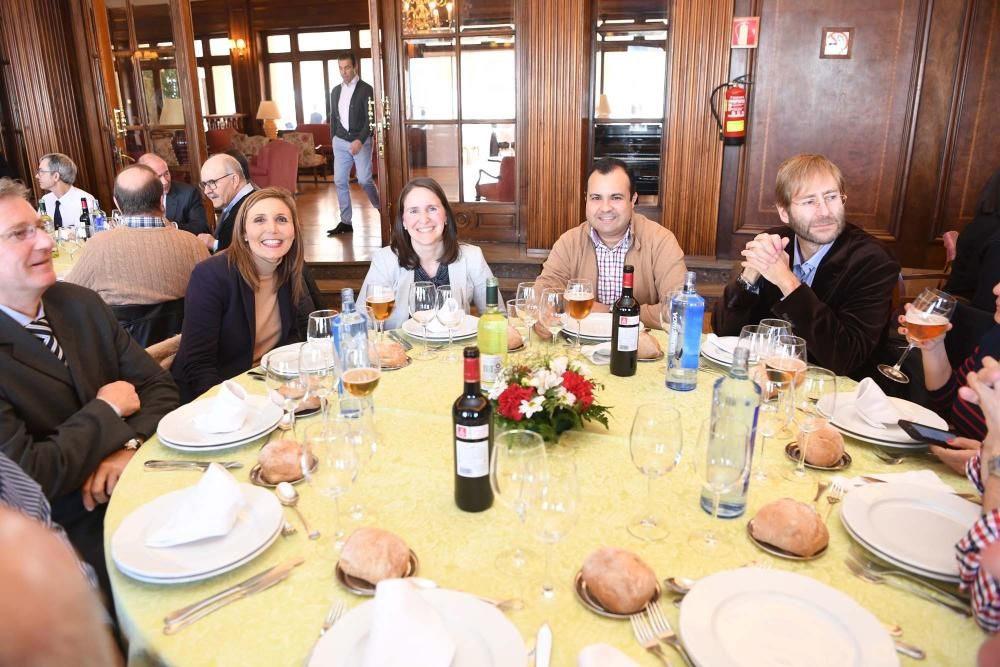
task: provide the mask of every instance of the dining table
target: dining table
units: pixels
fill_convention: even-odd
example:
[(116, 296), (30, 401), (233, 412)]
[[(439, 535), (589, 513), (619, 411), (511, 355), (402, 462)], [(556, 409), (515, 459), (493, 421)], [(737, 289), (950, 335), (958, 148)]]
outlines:
[[(360, 502), (367, 514), (361, 523), (342, 515), (340, 522), (349, 531), (361, 525), (377, 526), (401, 536), (420, 559), (417, 574), (448, 588), (500, 599), (521, 598), (523, 609), (504, 612), (531, 650), (540, 624), (548, 623), (553, 633), (552, 665), (575, 665), (581, 649), (598, 641), (612, 645), (641, 665), (660, 663), (635, 641), (629, 621), (602, 617), (583, 606), (574, 593), (574, 577), (589, 554), (603, 545), (634, 551), (658, 576), (696, 578), (748, 565), (801, 574), (841, 591), (886, 624), (900, 625), (904, 639), (925, 650), (927, 665), (971, 665), (986, 634), (971, 619), (888, 586), (871, 584), (852, 575), (844, 561), (854, 541), (838, 519), (839, 507), (819, 501), (821, 517), (828, 513), (829, 547), (822, 557), (802, 562), (775, 557), (755, 546), (747, 536), (747, 523), (762, 505), (785, 496), (812, 503), (818, 482), (839, 473), (811, 471), (813, 483), (795, 484), (782, 478), (780, 472), (795, 465), (784, 453), (788, 439), (771, 438), (761, 454), (770, 480), (750, 482), (746, 513), (734, 519), (713, 519), (699, 506), (700, 479), (689, 464), (702, 421), (710, 415), (713, 385), (728, 370), (703, 359), (694, 391), (678, 392), (665, 387), (665, 361), (640, 362), (634, 377), (612, 377), (607, 366), (589, 364), (593, 377), (603, 385), (595, 400), (611, 408), (608, 428), (592, 422), (548, 445), (574, 458), (581, 492), (577, 523), (553, 551), (554, 597), (542, 597), (543, 549), (510, 509), (498, 504), (480, 513), (463, 513), (454, 503), (452, 404), (463, 388), (461, 361), (447, 363), (442, 349), (437, 358), (383, 373), (374, 395), (379, 447), (341, 503)], [(312, 541), (288, 507), (285, 517), (300, 530), (279, 540), (249, 563), (204, 581), (172, 585), (142, 583), (123, 574), (111, 560), (111, 538), (127, 515), (159, 496), (198, 483), (199, 472), (144, 470), (143, 462), (152, 459), (238, 460), (244, 467), (231, 472), (245, 483), (264, 439), (232, 449), (201, 454), (175, 451), (152, 437), (138, 450), (113, 491), (105, 522), (107, 561), (118, 619), (129, 643), (130, 664), (199, 665), (302, 665), (320, 634), (321, 625), (332, 604), (342, 600), (350, 609), (369, 600), (346, 591), (335, 579), (334, 502), (307, 483), (298, 484), (301, 511), (322, 534)], [(682, 454), (677, 467), (652, 483), (653, 502), (666, 518), (667, 538), (647, 543), (630, 535), (625, 526), (647, 503), (647, 481), (629, 455), (629, 431), (638, 406), (649, 403), (676, 408), (681, 414)], [(163, 633), (165, 615), (296, 555), (305, 560), (284, 582), (227, 606), (172, 635)], [(881, 461), (872, 445), (847, 437), (844, 442), (853, 462), (841, 475), (854, 476), (931, 469), (956, 491), (974, 491), (971, 484), (928, 455), (907, 456), (893, 466)], [(515, 544), (528, 545), (539, 557), (517, 576), (502, 572), (496, 565), (497, 556)], [(724, 543), (709, 557), (693, 549), (688, 538), (711, 527)], [(515, 361), (535, 354), (574, 355), (572, 346), (534, 341), (528, 350), (511, 356)], [(246, 373), (234, 379), (250, 393), (265, 395), (265, 383)], [(662, 610), (676, 629), (679, 610), (664, 593)], [(298, 420), (298, 434), (321, 418), (316, 416)], [(671, 647), (662, 649), (675, 666), (684, 664)], [(850, 390), (855, 382), (841, 377), (840, 391)], [(653, 334), (665, 348), (663, 331)], [(901, 664), (919, 664), (902, 655)], [(218, 388), (197, 400), (206, 401)]]

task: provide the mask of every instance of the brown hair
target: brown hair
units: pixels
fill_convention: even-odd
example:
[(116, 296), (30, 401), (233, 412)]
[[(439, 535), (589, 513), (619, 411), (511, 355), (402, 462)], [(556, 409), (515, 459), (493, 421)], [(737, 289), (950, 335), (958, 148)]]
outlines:
[(227, 250), (229, 264), (236, 267), (244, 281), (255, 291), (260, 287), (260, 281), (253, 255), (245, 235), (246, 223), (249, 211), (257, 202), (268, 199), (279, 199), (289, 208), (293, 226), (294, 236), (290, 250), (282, 259), (275, 272), (275, 289), (277, 290), (287, 283), (291, 282), (293, 303), (297, 304), (301, 300), (304, 290), (303, 274), (304, 252), (300, 226), (294, 197), (284, 188), (269, 187), (255, 191), (248, 195), (240, 205), (240, 210), (234, 226), (231, 244)]
[(393, 225), (393, 232), (390, 246), (398, 259), (400, 266), (409, 270), (414, 270), (420, 265), (420, 260), (413, 248), (409, 234), (403, 226), (404, 203), (407, 196), (413, 189), (422, 188), (431, 191), (440, 201), (446, 213), (446, 224), (442, 234), (443, 248), (438, 261), (443, 264), (448, 265), (457, 260), (459, 253), (459, 248), (457, 226), (453, 212), (448, 202), (446, 194), (441, 187), (433, 178), (413, 178), (405, 185), (399, 196), (396, 215)]
[(841, 194), (846, 194), (842, 172), (838, 167), (824, 156), (816, 154), (800, 154), (788, 159), (780, 165), (776, 176), (775, 199), (778, 206), (784, 209), (790, 206), (792, 197), (802, 188), (807, 181), (816, 176), (829, 175), (835, 179)]

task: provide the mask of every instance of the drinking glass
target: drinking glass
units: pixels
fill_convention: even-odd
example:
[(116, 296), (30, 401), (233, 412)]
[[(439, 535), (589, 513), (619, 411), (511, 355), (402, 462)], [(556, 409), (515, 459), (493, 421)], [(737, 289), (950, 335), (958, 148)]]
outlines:
[(564, 326), (566, 313), (565, 306), (564, 290), (545, 288), (541, 294), (539, 304), (539, 322), (550, 332), (552, 343), (555, 339)]
[[(773, 339), (763, 360), (766, 368), (773, 376), (783, 373), (787, 374), (788, 386), (787, 393), (793, 407), (795, 399), (795, 393), (802, 381), (807, 364), (806, 341), (801, 337), (786, 335), (780, 335)], [(779, 435), (783, 437), (791, 437), (795, 435), (785, 428)], [(789, 413), (791, 416), (793, 408), (789, 408)]]
[(751, 445), (747, 426), (733, 420), (715, 419), (710, 418), (703, 421), (699, 434), (698, 447), (692, 458), (695, 469), (702, 481), (703, 488), (712, 495), (712, 521), (706, 532), (693, 534), (688, 541), (698, 551), (704, 553), (717, 553), (723, 541), (715, 535), (712, 526), (717, 518), (720, 499), (723, 494), (734, 492), (745, 484), (750, 471), (751, 461)]
[(464, 291), (460, 287), (447, 285), (436, 288), (436, 316), (439, 322), (448, 330), (449, 338), (448, 342), (449, 348), (448, 354), (445, 359), (446, 362), (453, 363), (457, 361), (458, 357), (453, 346), (453, 338), (454, 330), (458, 328), (464, 320), (466, 304)]
[(545, 567), (542, 585), (542, 596), (547, 599), (553, 598), (555, 594), (552, 576), (552, 564), (555, 554), (556, 545), (570, 532), (577, 520), (580, 493), (575, 463), (570, 454), (550, 452), (546, 456), (545, 466), (539, 474), (528, 504), (530, 509), (527, 515), (527, 522), (536, 538), (545, 545)]
[(909, 377), (901, 371), (901, 365), (917, 343), (927, 341), (942, 335), (945, 331), (956, 306), (955, 298), (944, 292), (929, 288), (922, 291), (906, 310), (905, 318), (908, 346), (894, 366), (881, 364), (877, 367), (883, 375), (894, 381), (904, 384), (909, 383)]
[(311, 342), (316, 341), (323, 341), (328, 342), (333, 349), (334, 331), (336, 324), (335, 320), (339, 312), (331, 309), (329, 310), (317, 310), (310, 313), (307, 328), (307, 341)]
[(757, 460), (753, 477), (755, 481), (764, 482), (769, 479), (763, 459), (765, 447), (768, 439), (777, 436), (785, 430), (790, 420), (793, 407), (790, 399), (789, 390), (792, 385), (787, 372), (770, 370), (762, 366), (756, 366), (751, 372), (751, 378), (761, 387), (761, 401), (758, 413), (756, 432), (759, 437), (753, 452), (753, 458)]
[(653, 480), (672, 471), (680, 462), (683, 442), (680, 411), (657, 404), (645, 404), (638, 407), (632, 425), (629, 437), (629, 452), (634, 465), (647, 477), (647, 506), (645, 511), (637, 515), (627, 526), (628, 532), (639, 539), (651, 542), (660, 541), (668, 535), (664, 519), (657, 514), (657, 508), (653, 495)]
[(378, 341), (381, 342), (384, 336), (384, 323), (391, 315), (394, 309), (396, 297), (395, 290), (395, 286), (378, 283), (369, 284), (366, 294), (366, 304), (371, 310), (376, 324)]
[[(519, 314), (518, 303), (519, 299), (511, 299), (506, 301), (508, 322), (509, 327), (513, 328), (520, 333), (522, 328), (523, 321)], [(522, 342), (520, 346), (512, 349), (508, 346), (508, 352), (523, 351), (527, 348), (526, 342)], [(528, 327), (522, 341), (527, 340), (527, 336), (530, 335), (530, 327)]]
[[(546, 454), (543, 438), (536, 433), (526, 430), (516, 429), (499, 433), (495, 438), (490, 466), (490, 483), (495, 497), (500, 503), (513, 511), (523, 526), (525, 522), (534, 486), (545, 466)], [(519, 546), (501, 553), (496, 560), (497, 567), (501, 572), (514, 575), (523, 572), (534, 555)]]
[(800, 433), (804, 433), (797, 463), (793, 471), (786, 470), (782, 477), (790, 481), (802, 483), (813, 483), (805, 471), (805, 458), (811, 434), (823, 426), (833, 416), (836, 403), (837, 379), (836, 374), (829, 370), (818, 366), (808, 365), (804, 372), (802, 381), (795, 393), (795, 406)]
[(568, 284), (565, 293), (566, 311), (569, 316), (577, 321), (577, 352), (581, 353), (582, 341), (581, 343), (582, 322), (590, 313), (594, 303), (595, 295), (592, 281), (588, 279), (571, 279)]
[(431, 350), (427, 333), (427, 325), (434, 319), (437, 304), (436, 287), (431, 281), (419, 281), (411, 284), (408, 297), (411, 317), (423, 327), (424, 351), (414, 354), (414, 358), (421, 360), (428, 360), (436, 358), (436, 353)]
[[(767, 349), (777, 341), (777, 338), (783, 335), (793, 335), (791, 323), (785, 320), (773, 318), (761, 319), (759, 323), (761, 333), (765, 336), (767, 342), (764, 348)], [(764, 354), (761, 356), (768, 356)]]
[(321, 415), (323, 420), (327, 418), (329, 396), (335, 391), (339, 377), (337, 356), (331, 340), (319, 339), (313, 339), (301, 345), (298, 364), (300, 375), (305, 385), (306, 393), (304, 400), (313, 397), (318, 397), (320, 401)]
[(766, 356), (769, 342), (769, 334), (770, 328), (766, 328), (760, 325), (745, 325), (742, 329), (737, 343), (737, 347), (745, 347), (748, 351), (748, 363), (752, 364), (757, 362), (762, 356)]
[[(381, 363), (377, 343), (372, 340), (358, 341), (357, 345), (351, 345), (346, 341), (342, 341), (340, 358), (341, 382), (348, 393), (352, 396), (359, 398), (367, 398), (372, 396), (379, 383), (381, 374)], [(373, 399), (369, 399), (369, 404), (373, 404)]]
[(522, 282), (517, 285), (516, 300), (516, 313), (519, 318), (527, 324), (527, 336), (525, 339), (525, 349), (530, 349), (530, 343), (531, 331), (534, 325), (539, 319), (539, 304), (540, 290), (537, 289), (534, 282)]
[(340, 526), (340, 497), (347, 492), (357, 477), (358, 469), (358, 461), (356, 452), (347, 435), (346, 427), (339, 422), (332, 420), (316, 423), (306, 430), (307, 449), (318, 459), (317, 469), (312, 473), (311, 483), (318, 487), (320, 494), (333, 499), (335, 504), (333, 524), (334, 548), (339, 551), (344, 545), (345, 532)]
[[(333, 420), (339, 423), (341, 428), (345, 429), (346, 436), (354, 448), (357, 458), (359, 476), (379, 448), (379, 437), (375, 422), (373, 411), (365, 399), (346, 397), (340, 401), (339, 409)], [(348, 515), (352, 521), (363, 523), (372, 523), (376, 519), (370, 512), (366, 512), (361, 503), (356, 499), (348, 509)]]
[[(283, 408), (294, 439), (297, 439), (295, 427), (295, 411), (307, 393), (306, 381), (299, 371), (299, 360), (301, 344), (280, 349), (273, 350), (268, 354), (265, 369), (266, 386), (272, 401)], [(286, 422), (283, 416), (282, 423)]]

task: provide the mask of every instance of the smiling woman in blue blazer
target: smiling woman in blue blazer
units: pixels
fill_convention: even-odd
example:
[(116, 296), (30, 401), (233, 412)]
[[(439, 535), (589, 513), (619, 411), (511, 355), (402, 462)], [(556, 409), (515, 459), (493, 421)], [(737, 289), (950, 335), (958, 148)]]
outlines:
[(303, 247), (295, 202), (287, 191), (277, 188), (265, 188), (248, 195), (235, 224), (232, 245), (225, 251), (202, 262), (195, 267), (186, 292), (184, 319), (180, 348), (171, 369), (183, 402), (189, 402), (214, 386), (253, 367), (265, 353), (276, 347), (304, 339), (308, 315), (314, 308), (304, 281)]

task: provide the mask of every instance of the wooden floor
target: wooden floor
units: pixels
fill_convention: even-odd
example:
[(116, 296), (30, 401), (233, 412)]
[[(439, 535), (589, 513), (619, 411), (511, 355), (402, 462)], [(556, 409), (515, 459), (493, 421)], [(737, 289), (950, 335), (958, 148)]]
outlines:
[(369, 261), (375, 250), (382, 248), (379, 211), (372, 207), (363, 189), (356, 183), (350, 184), (353, 212), (352, 221), (354, 228), (354, 234), (328, 237), (326, 231), (335, 227), (341, 219), (335, 186), (331, 179), (314, 185), (311, 179), (305, 179), (298, 183), (299, 193), (296, 198), (300, 220), (305, 240), (305, 260), (310, 263), (329, 262)]

